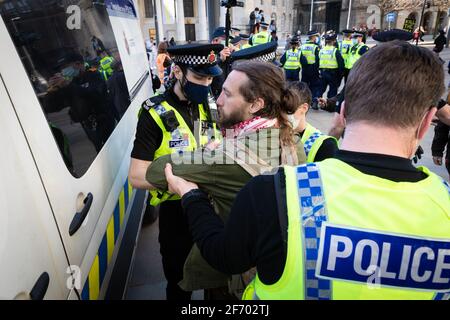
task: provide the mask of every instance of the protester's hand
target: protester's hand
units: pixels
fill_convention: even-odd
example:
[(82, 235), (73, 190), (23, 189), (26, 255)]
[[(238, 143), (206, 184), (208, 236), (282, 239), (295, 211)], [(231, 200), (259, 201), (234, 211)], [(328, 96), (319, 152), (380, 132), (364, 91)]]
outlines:
[(223, 62), (224, 61), (231, 55), (231, 51), (230, 48), (226, 47), (221, 51), (220, 52), (220, 58)]
[(325, 98), (320, 97), (319, 99), (318, 97), (318, 103), (320, 107), (325, 107), (327, 103), (327, 99)]
[(54, 75), (48, 80), (49, 90), (50, 91), (67, 86), (70, 82), (71, 81), (69, 81), (63, 77), (61, 73), (57, 73)]
[(441, 166), (442, 164), (442, 157), (437, 157), (433, 156), (433, 161), (435, 165)]
[(194, 189), (198, 189), (198, 188), (197, 184), (187, 181), (184, 179), (177, 176), (173, 175), (172, 168), (171, 164), (167, 163), (165, 169), (165, 173), (166, 179), (168, 183), (168, 188), (169, 192), (176, 194), (177, 194), (182, 197), (184, 194)]

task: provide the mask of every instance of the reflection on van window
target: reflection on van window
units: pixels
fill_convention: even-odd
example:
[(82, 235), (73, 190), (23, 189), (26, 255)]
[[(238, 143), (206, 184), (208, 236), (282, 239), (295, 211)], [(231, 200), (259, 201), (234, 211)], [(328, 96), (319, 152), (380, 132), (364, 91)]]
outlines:
[(67, 168), (77, 178), (85, 173), (127, 109), (130, 103), (130, 98), (120, 57), (108, 15), (103, 1), (43, 0), (21, 0), (11, 1), (0, 1), (0, 12), (23, 63), (46, 117)]

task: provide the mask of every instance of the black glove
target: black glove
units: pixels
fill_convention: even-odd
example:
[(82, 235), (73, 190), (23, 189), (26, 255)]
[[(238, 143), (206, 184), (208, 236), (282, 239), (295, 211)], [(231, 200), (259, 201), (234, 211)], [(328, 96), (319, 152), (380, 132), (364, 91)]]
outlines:
[(417, 164), (418, 160), (422, 158), (421, 157), (424, 153), (424, 152), (423, 148), (419, 145), (413, 158), (414, 163)]

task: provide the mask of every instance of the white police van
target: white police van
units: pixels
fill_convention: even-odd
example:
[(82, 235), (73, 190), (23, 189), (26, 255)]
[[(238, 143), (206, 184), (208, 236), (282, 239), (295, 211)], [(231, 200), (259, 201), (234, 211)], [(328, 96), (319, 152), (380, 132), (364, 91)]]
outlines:
[(80, 1), (28, 0), (7, 0), (0, 2), (0, 277), (0, 299), (119, 299), (123, 297), (142, 216), (145, 193), (132, 189), (127, 179), (127, 175), (140, 103), (153, 94), (144, 44), (133, 0)]

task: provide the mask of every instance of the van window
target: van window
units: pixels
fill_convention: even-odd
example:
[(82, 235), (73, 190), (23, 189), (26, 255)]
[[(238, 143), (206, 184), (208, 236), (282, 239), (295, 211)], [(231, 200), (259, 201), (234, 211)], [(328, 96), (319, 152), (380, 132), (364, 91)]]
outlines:
[(0, 0), (0, 12), (34, 89), (68, 170), (76, 177), (81, 177), (87, 170), (125, 112), (131, 102), (116, 42), (104, 1), (88, 1), (20, 0)]

